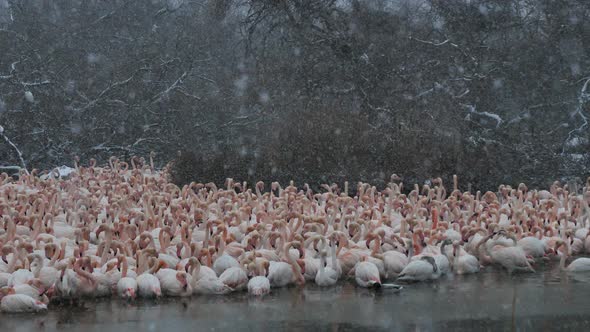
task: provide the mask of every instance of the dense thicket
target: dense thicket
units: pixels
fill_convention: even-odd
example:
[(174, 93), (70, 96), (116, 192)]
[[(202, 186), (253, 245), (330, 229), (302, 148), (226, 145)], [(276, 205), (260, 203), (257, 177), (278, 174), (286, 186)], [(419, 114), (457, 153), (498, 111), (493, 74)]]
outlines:
[[(111, 155), (127, 157), (155, 152), (161, 165), (184, 151), (182, 181), (194, 180), (222, 182), (225, 177), (318, 183), (327, 181), (364, 180), (380, 185), (393, 173), (401, 174), (409, 183), (436, 176), (447, 178), (454, 173), (477, 188), (488, 189), (501, 182), (543, 185), (556, 178), (587, 177), (590, 163), (590, 2), (585, 0), (560, 1), (544, 0), (379, 0), (196, 0), (118, 0), (108, 1), (56, 0), (46, 1), (0, 0), (0, 122), (6, 134), (21, 150), (29, 168), (45, 168), (71, 162), (74, 155), (104, 162)], [(0, 164), (19, 164), (15, 151), (0, 139)]]

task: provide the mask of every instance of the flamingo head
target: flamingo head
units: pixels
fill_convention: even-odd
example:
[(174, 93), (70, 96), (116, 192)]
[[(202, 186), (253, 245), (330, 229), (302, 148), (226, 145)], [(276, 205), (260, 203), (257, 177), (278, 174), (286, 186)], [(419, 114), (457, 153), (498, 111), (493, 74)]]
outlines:
[(40, 279), (35, 278), (27, 281), (26, 284), (38, 289), (39, 294), (41, 295), (45, 293), (45, 288), (43, 285), (43, 284)]
[[(267, 275), (269, 270), (270, 263), (269, 261), (265, 259), (265, 261), (264, 259), (261, 265), (264, 270), (264, 275)], [(303, 270), (302, 270), (303, 272), (305, 271)]]
[(1, 300), (4, 296), (11, 295), (15, 294), (15, 291), (13, 287), (2, 287), (4, 288), (0, 288), (0, 298)]
[(301, 234), (297, 233), (293, 235), (293, 241), (304, 242), (305, 239), (304, 238)]
[(421, 259), (431, 264), (433, 269), (433, 272), (437, 272), (438, 268), (435, 261), (433, 257), (429, 256), (422, 256)]
[(305, 272), (305, 260), (301, 259), (297, 259), (297, 263), (299, 266), (301, 270), (301, 273), (304, 274)]
[(453, 241), (450, 239), (446, 239), (442, 242), (441, 247), (441, 252), (444, 251), (444, 247), (448, 245), (453, 245)]
[(26, 251), (26, 252), (30, 254), (33, 253), (34, 248), (32, 244), (28, 243), (25, 243), (23, 246), (23, 247)]
[(40, 301), (36, 301), (34, 302), (35, 306), (35, 309), (38, 311), (47, 310), (47, 305), (44, 303)]
[(376, 235), (373, 233), (369, 233), (371, 234), (367, 234), (365, 238), (366, 239), (365, 244), (367, 248), (370, 248), (370, 244), (372, 241), (372, 240), (376, 238)]
[(95, 234), (97, 239), (98, 238), (100, 234), (101, 233), (107, 230), (108, 229), (108, 225), (106, 224), (102, 224), (96, 229)]
[(56, 246), (51, 244), (47, 244), (46, 246), (45, 244), (44, 250), (45, 258), (50, 259), (53, 255), (54, 251), (55, 253), (55, 248)]
[(52, 284), (50, 287), (45, 290), (45, 295), (47, 295), (50, 299), (54, 294), (55, 296), (56, 289), (55, 284)]
[(179, 282), (180, 283), (183, 290), (186, 290), (188, 286), (188, 282), (186, 273), (182, 272), (177, 272), (176, 274), (176, 278)]
[(379, 288), (381, 287), (381, 283), (378, 277), (374, 280), (369, 280), (368, 282), (368, 286), (371, 288)]
[(113, 269), (119, 265), (119, 259), (115, 260), (107, 262), (106, 266), (106, 270), (109, 271), (113, 270)]
[(280, 185), (279, 184), (278, 182), (272, 182), (271, 184), (271, 188), (273, 191), (278, 189)]

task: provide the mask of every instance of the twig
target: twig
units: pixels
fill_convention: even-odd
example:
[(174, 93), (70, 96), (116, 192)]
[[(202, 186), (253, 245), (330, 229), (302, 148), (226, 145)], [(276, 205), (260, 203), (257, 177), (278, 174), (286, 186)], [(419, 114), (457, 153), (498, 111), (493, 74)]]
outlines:
[(43, 85), (52, 84), (52, 82), (48, 80), (43, 80), (45, 81), (37, 82), (21, 82), (22, 85), (26, 87), (27, 86), (36, 86)]
[(445, 41), (437, 43), (429, 41), (423, 40), (411, 36), (407, 37), (411, 40), (415, 40), (422, 43), (429, 44), (435, 46), (440, 46), (444, 45), (450, 41), (450, 39), (446, 39)]
[(470, 119), (470, 114), (474, 114), (482, 116), (485, 116), (494, 120), (497, 122), (496, 127), (497, 128), (499, 128), (503, 121), (501, 117), (499, 115), (485, 111), (481, 112), (477, 111), (476, 110), (475, 106), (467, 104), (460, 104), (464, 107), (468, 109), (469, 113), (466, 118), (466, 119)]
[(112, 89), (121, 85), (123, 85), (127, 83), (133, 79), (134, 75), (133, 75), (125, 80), (116, 82), (110, 85), (102, 91), (99, 94), (95, 99), (87, 103), (85, 106), (80, 109), (80, 111), (84, 111), (87, 110), (92, 107), (107, 93)]
[(151, 105), (161, 100), (162, 96), (166, 95), (167, 94), (174, 89), (180, 86), (178, 85), (181, 84), (183, 79), (187, 76), (188, 72), (189, 71), (185, 71), (176, 81), (165, 90), (155, 95), (152, 99)]

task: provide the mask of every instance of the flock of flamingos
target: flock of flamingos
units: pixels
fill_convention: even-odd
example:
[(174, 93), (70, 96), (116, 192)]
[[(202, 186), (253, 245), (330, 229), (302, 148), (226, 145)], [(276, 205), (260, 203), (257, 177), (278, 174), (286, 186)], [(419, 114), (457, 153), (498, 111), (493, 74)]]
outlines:
[(404, 282), (434, 280), (446, 274), (475, 274), (486, 265), (498, 265), (510, 272), (535, 272), (535, 265), (545, 260), (560, 260), (560, 268), (568, 272), (590, 271), (590, 258), (578, 258), (566, 265), (567, 258), (574, 254), (590, 253), (590, 177), (581, 191), (556, 182), (547, 190), (530, 190), (522, 183), (517, 188), (501, 185), (497, 192), (475, 193), (459, 191), (456, 176), (451, 189), (444, 186), (440, 177), (421, 188), (417, 185), (406, 195), (399, 177), (393, 175), (388, 186), (382, 192), (365, 183), (357, 183), (356, 196), (349, 195), (349, 186), (323, 185), (321, 192), (314, 193), (307, 185), (300, 189), (292, 183), (284, 188), (274, 181), (269, 187), (260, 181), (253, 186), (228, 179), (222, 189), (211, 183), (192, 183), (181, 188), (169, 182), (166, 168), (155, 171), (151, 157), (149, 161), (134, 157), (129, 164), (111, 157), (108, 166), (98, 167), (93, 159), (88, 167), (76, 165), (70, 175), (62, 177), (58, 170), (42, 174), (21, 172), (18, 181), (4, 174), (0, 177), (0, 309), (4, 312), (36, 312), (46, 310), (51, 301), (75, 301), (79, 298), (115, 296), (130, 301), (138, 297), (189, 296), (196, 294), (225, 294), (244, 290), (255, 296), (263, 296), (274, 288), (311, 283), (328, 287), (343, 279), (351, 279), (360, 287), (400, 287), (383, 281)]

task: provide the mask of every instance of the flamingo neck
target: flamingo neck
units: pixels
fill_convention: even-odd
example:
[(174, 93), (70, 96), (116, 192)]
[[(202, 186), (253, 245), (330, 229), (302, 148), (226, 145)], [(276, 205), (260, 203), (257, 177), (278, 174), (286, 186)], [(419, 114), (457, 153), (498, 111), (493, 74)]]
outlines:
[(112, 234), (111, 230), (107, 230), (105, 233), (105, 243), (103, 251), (101, 257), (101, 265), (103, 265), (107, 262), (108, 258), (108, 255), (110, 251), (112, 242)]
[(44, 264), (43, 265), (43, 260), (42, 258), (40, 259), (36, 259), (37, 261), (37, 263), (35, 267), (32, 271), (35, 277), (38, 278), (41, 270)]
[(332, 268), (336, 270), (337, 260), (337, 256), (335, 244), (331, 242), (331, 252)]
[(200, 274), (201, 264), (199, 260), (197, 258), (196, 262), (191, 266), (190, 270), (189, 274), (190, 273), (194, 280), (197, 280), (197, 276)]
[(223, 235), (219, 237), (218, 248), (218, 257), (222, 256), (224, 254), (225, 248), (225, 238)]
[(348, 243), (348, 240), (342, 237), (341, 238), (339, 241), (339, 244), (336, 252), (336, 256), (339, 256), (341, 251), (345, 245), (345, 243)]
[(318, 273), (321, 275), (324, 275), (325, 271), (325, 267), (324, 266), (326, 263), (326, 258), (324, 254), (320, 255), (320, 264)]
[(420, 243), (421, 241), (417, 233), (413, 234), (413, 245), (414, 253), (416, 254), (420, 254), (422, 248)]
[(378, 253), (381, 247), (381, 238), (378, 236), (376, 236), (374, 240), (375, 242), (374, 246), (373, 247), (371, 252), (371, 256), (375, 257)]
[(157, 262), (149, 269), (148, 273), (153, 274), (157, 273), (158, 271), (162, 266), (162, 265), (159, 261), (155, 261)]
[(431, 229), (434, 230), (436, 230), (438, 227), (438, 210), (435, 208), (433, 208), (432, 211), (432, 225)]
[(49, 266), (54, 266), (54, 265), (58, 259), (61, 253), (59, 248), (60, 247), (56, 248), (53, 254), (49, 263)]
[(127, 277), (128, 269), (128, 265), (127, 258), (125, 257), (123, 257), (122, 264), (122, 272), (121, 277), (123, 278)]
[(459, 264), (459, 249), (458, 247), (454, 247), (453, 250), (453, 264), (456, 268)]

